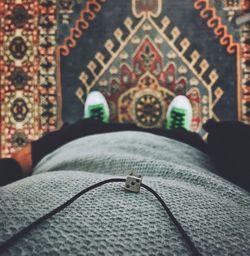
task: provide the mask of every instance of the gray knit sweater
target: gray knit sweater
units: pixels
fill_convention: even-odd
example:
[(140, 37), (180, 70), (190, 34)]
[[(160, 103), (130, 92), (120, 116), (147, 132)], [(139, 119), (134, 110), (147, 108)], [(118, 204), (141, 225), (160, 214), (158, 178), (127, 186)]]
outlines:
[[(89, 136), (72, 142), (60, 148), (44, 158), (36, 167), (32, 176), (0, 188), (0, 244), (21, 229), (58, 206), (83, 189), (99, 181), (114, 177), (124, 177), (132, 171), (137, 174), (143, 175), (143, 182), (159, 193), (183, 227), (202, 255), (250, 255), (250, 194), (214, 174), (214, 168), (206, 155), (188, 145), (163, 137), (141, 132), (118, 132), (107, 134)], [(43, 223), (26, 235), (2, 255), (136, 255), (191, 255), (190, 249), (155, 197), (144, 189), (138, 194), (124, 192), (122, 183), (116, 183), (102, 186), (84, 195), (64, 210)]]

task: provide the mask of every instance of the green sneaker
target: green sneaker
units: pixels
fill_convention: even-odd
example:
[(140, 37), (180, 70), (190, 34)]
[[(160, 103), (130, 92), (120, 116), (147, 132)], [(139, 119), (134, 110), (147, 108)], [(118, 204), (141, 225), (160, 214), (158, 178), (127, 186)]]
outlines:
[(192, 108), (191, 104), (189, 100), (186, 96), (180, 95), (175, 97), (168, 107), (166, 125), (166, 129), (183, 128), (187, 130), (191, 130), (192, 116)]
[(108, 123), (109, 121), (110, 114), (109, 109), (107, 102), (105, 98), (100, 92), (96, 91), (92, 91), (88, 96), (85, 103), (84, 114), (84, 118), (92, 118), (96, 120), (100, 120), (103, 122)]

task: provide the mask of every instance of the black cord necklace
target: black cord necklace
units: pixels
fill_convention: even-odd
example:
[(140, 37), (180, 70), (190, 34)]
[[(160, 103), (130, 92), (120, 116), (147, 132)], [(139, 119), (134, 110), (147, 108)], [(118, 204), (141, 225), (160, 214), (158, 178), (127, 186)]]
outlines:
[[(0, 253), (2, 253), (11, 246), (19, 239), (41, 223), (54, 215), (58, 213), (67, 207), (84, 194), (92, 190), (108, 183), (121, 182), (125, 182), (126, 180), (122, 178), (113, 178), (115, 179), (110, 179), (102, 181), (91, 186), (85, 189), (84, 189), (67, 201), (61, 205), (50, 212), (44, 215), (23, 229), (15, 234), (7, 240), (0, 245)], [(201, 256), (201, 255), (181, 225), (174, 216), (163, 200), (158, 194), (158, 193), (148, 186), (142, 183), (141, 182), (141, 186), (150, 192), (156, 197), (163, 207), (168, 215), (184, 238), (190, 249), (195, 256)]]

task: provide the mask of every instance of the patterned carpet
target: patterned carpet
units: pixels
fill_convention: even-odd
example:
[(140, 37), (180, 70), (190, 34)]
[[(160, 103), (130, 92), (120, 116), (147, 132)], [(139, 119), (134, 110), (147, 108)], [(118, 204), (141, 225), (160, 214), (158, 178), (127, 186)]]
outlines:
[(166, 120), (166, 112), (169, 104), (175, 95), (183, 94), (188, 96), (192, 104), (194, 116), (191, 129), (202, 134), (201, 125), (209, 118), (220, 120), (240, 120), (250, 124), (250, 25), (236, 26), (234, 20), (235, 15), (249, 11), (250, 7), (248, 0), (188, 0), (184, 2), (173, 0), (59, 0), (5, 0), (0, 3), (1, 28), (0, 33), (1, 137), (1, 156), (8, 156), (11, 151), (23, 146), (29, 139), (35, 139), (59, 126), (64, 122), (72, 122), (82, 117), (86, 97), (93, 90), (100, 90), (107, 98), (111, 112), (111, 120), (117, 122), (135, 123), (143, 127), (162, 127)]
[(28, 140), (38, 138), (43, 134), (56, 128), (57, 124), (58, 100), (58, 89), (56, 81), (56, 35), (57, 31), (56, 10), (56, 3), (51, 1), (26, 0), (20, 1), (8, 0), (0, 1), (0, 15), (1, 23), (0, 40), (0, 62), (1, 106), (1, 157), (8, 156), (10, 152), (24, 145)]

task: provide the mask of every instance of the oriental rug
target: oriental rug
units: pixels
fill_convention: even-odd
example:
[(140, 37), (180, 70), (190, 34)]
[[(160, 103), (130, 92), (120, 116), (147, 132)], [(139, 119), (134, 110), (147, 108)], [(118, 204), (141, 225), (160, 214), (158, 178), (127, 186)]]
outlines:
[(192, 129), (204, 135), (202, 125), (209, 118), (220, 120), (239, 120), (250, 124), (250, 25), (235, 26), (235, 16), (249, 11), (249, 2), (245, 0), (187, 0), (183, 1), (169, 0), (42, 0), (1, 0), (0, 5), (0, 47), (1, 151), (1, 157), (7, 156), (13, 151), (23, 146), (30, 140), (36, 139), (60, 126), (65, 122), (71, 123), (82, 117), (86, 98), (91, 91), (96, 90), (101, 91), (107, 99), (111, 112), (111, 122), (135, 123), (145, 128), (163, 127), (166, 120), (166, 112), (169, 104), (176, 95), (183, 94), (189, 98), (193, 107)]

